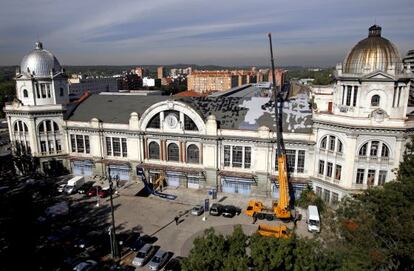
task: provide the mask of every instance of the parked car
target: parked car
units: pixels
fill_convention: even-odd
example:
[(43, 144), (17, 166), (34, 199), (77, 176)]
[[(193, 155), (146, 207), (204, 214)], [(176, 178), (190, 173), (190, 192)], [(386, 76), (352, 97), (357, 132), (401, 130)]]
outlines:
[(135, 257), (132, 262), (133, 265), (136, 266), (141, 266), (145, 265), (148, 260), (152, 257), (155, 252), (156, 248), (150, 244), (145, 244), (137, 253)]
[(86, 194), (88, 197), (92, 197), (97, 196), (97, 195), (99, 192), (100, 190), (101, 192), (102, 188), (101, 186), (92, 186), (88, 191)]
[(201, 205), (197, 205), (193, 207), (191, 213), (192, 215), (199, 216), (204, 213), (204, 207)]
[(122, 247), (131, 248), (136, 241), (140, 236), (140, 233), (136, 232), (131, 232), (129, 233), (121, 233), (117, 234), (117, 240), (120, 246)]
[(85, 261), (80, 263), (76, 265), (73, 269), (75, 271), (87, 271), (96, 270), (97, 266), (98, 265), (96, 261), (92, 260), (87, 260)]
[(59, 193), (63, 193), (65, 190), (65, 188), (67, 184), (65, 182), (64, 184), (60, 184), (57, 189), (57, 190)]
[(155, 242), (156, 241), (156, 237), (152, 237), (148, 235), (141, 235), (143, 236), (139, 236), (129, 247), (130, 249), (134, 251), (138, 251), (146, 244), (151, 244)]
[(109, 270), (112, 271), (135, 271), (136, 268), (134, 266), (124, 265), (116, 264), (114, 264), (110, 266)]
[(184, 258), (179, 256), (176, 257), (172, 259), (165, 265), (164, 270), (165, 271), (181, 271), (181, 263)]
[(65, 192), (68, 194), (72, 194), (76, 192), (77, 192), (78, 189), (83, 185), (85, 181), (84, 176), (76, 176), (71, 179), (67, 181), (67, 185), (65, 187)]
[(216, 203), (214, 203), (210, 208), (210, 212), (209, 210), (210, 215), (216, 216), (220, 216), (222, 214), (223, 210), (223, 205)]
[(86, 194), (93, 185), (95, 183), (91, 182), (87, 182), (85, 183), (78, 189), (78, 193), (81, 194)]
[(148, 266), (150, 270), (154, 270), (156, 271), (161, 269), (161, 268), (166, 262), (168, 260), (169, 254), (168, 252), (162, 250), (158, 250), (154, 256), (153, 256), (148, 265)]
[(110, 191), (109, 187), (104, 187), (106, 188), (102, 188), (98, 193), (98, 194), (100, 198), (104, 198), (110, 195)]
[(241, 209), (236, 207), (232, 205), (225, 205), (223, 208), (222, 216), (223, 215), (225, 217), (231, 217), (229, 218), (236, 216), (234, 215), (239, 215), (241, 213)]

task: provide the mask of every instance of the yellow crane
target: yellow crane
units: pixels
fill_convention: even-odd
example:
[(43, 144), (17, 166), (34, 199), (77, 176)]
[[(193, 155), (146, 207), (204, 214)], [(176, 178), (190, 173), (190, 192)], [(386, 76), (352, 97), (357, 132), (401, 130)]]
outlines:
[[(253, 200), (249, 201), (244, 214), (261, 219), (273, 220), (275, 218), (285, 220), (289, 220), (293, 218), (290, 209), (290, 202), (288, 180), (286, 159), (286, 155), (283, 147), (282, 136), (282, 114), (281, 110), (279, 111), (278, 105), (281, 100), (281, 93), (280, 88), (283, 82), (280, 82), (279, 91), (277, 90), (274, 69), (274, 62), (272, 44), (271, 33), (268, 34), (270, 46), (273, 86), (273, 93), (276, 121), (276, 140), (277, 146), (276, 153), (276, 157), (278, 165), (279, 202), (273, 202), (273, 203), (271, 208), (267, 208), (261, 201)], [(274, 227), (273, 231), (281, 232), (281, 228)], [(263, 232), (263, 229), (268, 229), (262, 225), (262, 230), (257, 231), (260, 233)]]

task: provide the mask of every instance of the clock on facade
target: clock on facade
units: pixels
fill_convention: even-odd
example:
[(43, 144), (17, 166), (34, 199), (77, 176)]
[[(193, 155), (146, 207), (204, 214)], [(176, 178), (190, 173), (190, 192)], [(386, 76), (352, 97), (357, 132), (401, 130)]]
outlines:
[(176, 115), (172, 114), (170, 114), (165, 117), (165, 121), (166, 125), (170, 128), (176, 128), (178, 123), (178, 119), (177, 119)]

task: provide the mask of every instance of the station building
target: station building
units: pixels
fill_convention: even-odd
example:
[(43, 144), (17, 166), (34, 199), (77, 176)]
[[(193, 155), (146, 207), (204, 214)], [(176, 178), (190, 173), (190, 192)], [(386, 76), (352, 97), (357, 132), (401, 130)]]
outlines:
[[(109, 171), (112, 177), (133, 181), (138, 180), (136, 171), (137, 167), (144, 169), (151, 182), (161, 174), (165, 174), (167, 186), (197, 189), (213, 187), (224, 193), (237, 193), (247, 195), (259, 195), (278, 198), (275, 120), (274, 105), (269, 95), (224, 95), (204, 97), (145, 96), (102, 93), (98, 95), (83, 96), (78, 103), (69, 103), (67, 77), (56, 57), (37, 43), (35, 49), (23, 58), (16, 76), (16, 87), (17, 99), (5, 108), (14, 154), (27, 153), (39, 158), (42, 171), (52, 170), (57, 164), (67, 168), (75, 175), (106, 176)], [(300, 91), (289, 94), (282, 105), (283, 111), (283, 141), (286, 150), (292, 197), (298, 197), (305, 185), (312, 185), (316, 192), (326, 201), (334, 204), (345, 195), (387, 182), (394, 179), (393, 169), (397, 168), (404, 152), (404, 146), (412, 133), (414, 122), (408, 108), (410, 81), (413, 76), (410, 67), (404, 66), (396, 46), (381, 36), (381, 27), (374, 25), (369, 30), (369, 36), (355, 45), (343, 62), (336, 67), (335, 80), (329, 100), (325, 97), (320, 104), (312, 98), (312, 92)]]

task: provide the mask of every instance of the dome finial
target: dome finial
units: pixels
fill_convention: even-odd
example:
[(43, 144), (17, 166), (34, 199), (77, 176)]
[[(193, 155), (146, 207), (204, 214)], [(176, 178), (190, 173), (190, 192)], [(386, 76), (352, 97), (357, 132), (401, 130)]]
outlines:
[(38, 41), (35, 43), (35, 49), (38, 50), (42, 50), (43, 49), (43, 45), (42, 42)]
[(378, 25), (375, 24), (373, 25), (369, 28), (369, 37), (381, 37), (381, 32), (382, 28)]

